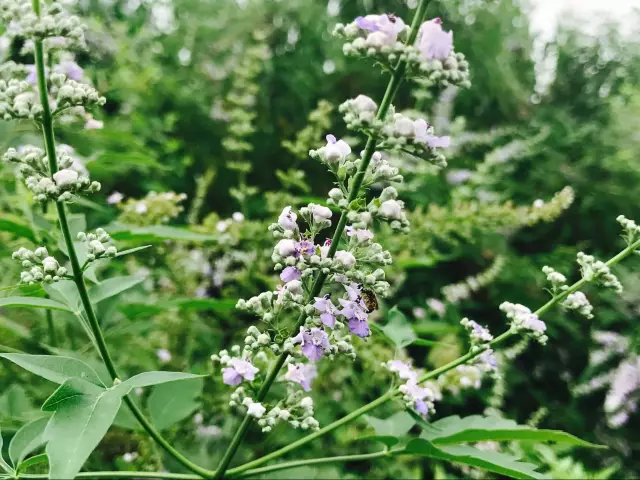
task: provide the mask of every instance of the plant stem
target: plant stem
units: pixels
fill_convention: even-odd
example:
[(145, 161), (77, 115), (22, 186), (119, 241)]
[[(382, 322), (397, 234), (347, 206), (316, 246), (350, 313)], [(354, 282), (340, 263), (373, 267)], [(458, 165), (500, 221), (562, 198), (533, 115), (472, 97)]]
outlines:
[[(372, 453), (327, 457), (305, 460), (301, 460), (282, 463), (267, 467), (259, 468), (245, 471), (237, 476), (239, 478), (244, 478), (250, 476), (303, 466), (315, 465), (320, 464), (339, 462), (345, 462), (367, 460), (388, 456), (391, 452), (387, 449), (381, 451)], [(227, 475), (227, 478), (236, 477), (230, 474), (230, 470)]]
[[(90, 299), (83, 275), (82, 269), (73, 242), (68, 222), (64, 203), (56, 201), (56, 206), (61, 229), (67, 249), (73, 273), (73, 278), (78, 290), (93, 335), (100, 354), (110, 375), (114, 380), (119, 378), (115, 365), (111, 357)], [(45, 72), (44, 52), (42, 40), (35, 40), (35, 56), (39, 94), (43, 110), (42, 127), (50, 173), (52, 175), (57, 172), (57, 165), (53, 121), (49, 103)], [(170, 445), (144, 416), (141, 411), (128, 395), (124, 400), (136, 418), (149, 434), (155, 440), (172, 456), (185, 467), (204, 477), (211, 476), (212, 472), (200, 467), (187, 459)], [(33, 7), (36, 14), (40, 13), (40, 0), (33, 0)]]
[(46, 309), (45, 313), (46, 317), (49, 338), (49, 342), (52, 347), (56, 347), (57, 342), (55, 328), (52, 311), (50, 309)]
[[(388, 392), (384, 395), (348, 415), (301, 439), (289, 445), (269, 454), (228, 471), (226, 476), (231, 477), (279, 457), (312, 441), (357, 418), (367, 412), (393, 398), (400, 391), (396, 389)], [(426, 373), (418, 379), (419, 383), (439, 376), (483, 353), (484, 349), (474, 352), (470, 352), (436, 369)], [(540, 308), (534, 312), (537, 316), (541, 316), (567, 296), (590, 282), (582, 278), (566, 290), (555, 296)], [(629, 246), (605, 263), (608, 267), (613, 266), (631, 254), (640, 247), (640, 239)], [(512, 330), (507, 330), (490, 342), (490, 346), (495, 347), (516, 334)]]
[[(374, 135), (370, 135), (365, 146), (361, 164), (352, 181), (347, 201), (349, 204), (357, 198), (374, 152), (377, 139)], [(403, 80), (406, 69), (406, 61), (400, 61), (397, 66), (384, 94), (376, 115), (376, 120), (384, 120), (395, 96)], [(244, 418), (219, 464), (214, 479), (222, 478), (253, 420), (247, 413)], [(258, 403), (263, 400), (289, 355), (284, 351), (277, 359), (260, 388), (257, 399)], [(343, 210), (337, 224), (328, 253), (328, 258), (333, 258), (336, 252), (346, 226), (348, 210)], [(413, 20), (407, 44), (414, 44), (420, 25), (424, 19), (427, 6), (430, 0), (421, 0)], [(319, 294), (328, 275), (320, 272), (316, 278), (308, 295), (307, 300), (311, 299)], [(307, 315), (302, 312), (299, 317), (292, 332), (297, 332), (304, 324)]]
[[(76, 475), (75, 479), (136, 479), (143, 478), (158, 479), (181, 480), (200, 480), (201, 477), (197, 475), (162, 472), (132, 471), (104, 471), (102, 472), (81, 472)], [(19, 474), (18, 478), (22, 479), (37, 480), (48, 480), (48, 474)]]

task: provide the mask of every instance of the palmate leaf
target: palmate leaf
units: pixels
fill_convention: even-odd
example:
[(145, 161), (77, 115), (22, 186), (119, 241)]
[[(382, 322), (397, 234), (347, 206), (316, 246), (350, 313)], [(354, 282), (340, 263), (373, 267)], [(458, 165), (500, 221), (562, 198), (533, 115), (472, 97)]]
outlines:
[(88, 457), (106, 433), (111, 425), (122, 402), (122, 395), (114, 389), (105, 389), (78, 378), (72, 378), (65, 381), (43, 405), (43, 410), (54, 412), (46, 427), (44, 434), (44, 439), (47, 443), (46, 450), (50, 466), (49, 479), (65, 479), (74, 478), (80, 470)]
[(417, 338), (417, 337), (411, 326), (403, 313), (394, 306), (388, 313), (389, 321), (379, 329), (399, 348), (407, 346), (414, 342)]
[(71, 378), (78, 378), (83, 379), (97, 386), (103, 386), (97, 373), (89, 366), (80, 360), (70, 357), (43, 355), (17, 354), (10, 353), (6, 354), (0, 354), (0, 357), (9, 360), (34, 374), (51, 381), (60, 384)]
[(113, 277), (106, 280), (99, 284), (94, 286), (89, 289), (89, 295), (91, 303), (95, 304), (99, 302), (107, 299), (124, 292), (144, 281), (145, 277), (137, 276), (121, 276), (119, 277)]
[(441, 419), (431, 424), (423, 425), (423, 432), (421, 437), (430, 441), (437, 445), (446, 445), (473, 442), (488, 441), (522, 441), (553, 442), (576, 446), (592, 448), (607, 448), (607, 447), (590, 443), (565, 432), (545, 429), (536, 429), (526, 425), (519, 425), (512, 420), (494, 416), (487, 416), (475, 415), (467, 417), (452, 416)]
[(203, 386), (203, 378), (193, 378), (195, 379), (186, 380), (179, 382), (172, 382), (159, 385), (154, 388), (148, 399), (148, 407), (152, 422), (158, 430), (163, 430), (182, 420), (191, 414), (200, 406), (200, 402), (197, 401), (197, 397), (201, 394)]
[(536, 479), (545, 478), (542, 474), (536, 471), (536, 465), (519, 461), (516, 457), (504, 453), (484, 451), (476, 448), (464, 445), (438, 446), (423, 438), (414, 438), (407, 443), (406, 447), (399, 453), (423, 456), (484, 469), (496, 473), (518, 479)]
[(9, 447), (9, 456), (14, 468), (18, 469), (28, 455), (45, 443), (44, 436), (45, 429), (49, 420), (49, 416), (45, 416), (26, 424), (18, 430), (11, 440)]

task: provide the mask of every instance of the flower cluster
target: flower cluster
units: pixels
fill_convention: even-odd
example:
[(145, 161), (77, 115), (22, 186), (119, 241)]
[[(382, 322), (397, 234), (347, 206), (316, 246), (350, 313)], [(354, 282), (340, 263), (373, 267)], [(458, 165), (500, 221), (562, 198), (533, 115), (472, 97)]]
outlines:
[(375, 198), (368, 204), (367, 209), (369, 213), (389, 222), (390, 227), (395, 230), (407, 233), (410, 230), (409, 223), (404, 210), (404, 201), (397, 200), (398, 192), (394, 187), (390, 186), (384, 189), (378, 198)]
[(441, 19), (437, 18), (424, 22), (421, 26), (414, 44), (408, 45), (402, 42), (408, 37), (409, 28), (402, 19), (392, 14), (360, 16), (353, 22), (346, 25), (337, 24), (333, 33), (346, 39), (343, 49), (344, 55), (372, 58), (386, 69), (393, 70), (399, 60), (407, 61), (407, 76), (419, 78), (430, 85), (454, 85), (465, 87), (470, 86), (468, 64), (463, 54), (453, 52), (453, 33), (443, 31)]
[(116, 205), (121, 211), (118, 221), (130, 225), (146, 226), (150, 225), (165, 224), (180, 214), (184, 209), (181, 204), (187, 197), (185, 193), (166, 192), (158, 193), (152, 190), (143, 199), (136, 199), (130, 198), (123, 202), (124, 196), (118, 192), (114, 192), (108, 197), (108, 202)]
[(473, 349), (481, 348), (485, 348), (486, 344), (487, 344), (493, 340), (493, 336), (490, 332), (487, 327), (483, 327), (476, 322), (465, 317), (460, 322), (465, 328), (469, 332), (470, 340)]
[(453, 369), (438, 377), (437, 382), (438, 388), (443, 391), (447, 391), (453, 395), (458, 396), (463, 390), (470, 389), (479, 389), (482, 385), (482, 381), (487, 375), (491, 375), (494, 379), (499, 378), (498, 371), (498, 361), (495, 355), (491, 349), (487, 349), (486, 351), (474, 358), (472, 362), (460, 365)]
[(569, 287), (566, 285), (567, 279), (562, 273), (558, 272), (550, 266), (543, 266), (542, 271), (546, 276), (547, 281), (551, 283), (551, 291), (552, 295), (555, 295), (561, 291), (565, 290)]
[(628, 245), (629, 245), (639, 238), (640, 238), (640, 226), (637, 225), (635, 221), (627, 218), (623, 215), (619, 215), (616, 220), (623, 228), (625, 233), (624, 237)]
[(611, 288), (618, 293), (623, 292), (623, 286), (607, 265), (603, 262), (595, 259), (593, 256), (580, 252), (577, 255), (577, 262), (580, 266), (583, 279), (590, 281), (596, 280), (603, 286)]
[(523, 305), (519, 304), (515, 304), (508, 302), (503, 302), (499, 307), (511, 321), (511, 330), (517, 332), (523, 332), (531, 336), (544, 345), (548, 338), (545, 334), (546, 328), (546, 324), (536, 314), (532, 313), (530, 309)]
[(60, 2), (54, 1), (42, 4), (39, 16), (35, 14), (30, 0), (0, 0), (0, 17), (7, 26), (7, 34), (11, 37), (17, 37), (40, 40), (58, 38), (63, 38), (65, 43), (84, 46), (84, 27), (77, 16), (71, 15), (65, 10)]
[(11, 148), (4, 155), (5, 160), (19, 165), (19, 172), (28, 188), (33, 192), (35, 201), (42, 202), (47, 200), (62, 201), (72, 201), (74, 195), (83, 192), (95, 192), (100, 190), (100, 183), (95, 181), (92, 182), (86, 174), (86, 170), (80, 170), (67, 150), (59, 149), (57, 153), (57, 170), (54, 174), (50, 175), (48, 159), (43, 150), (37, 147), (25, 146), (17, 149)]
[(116, 256), (118, 252), (116, 247), (110, 244), (111, 238), (104, 229), (99, 228), (93, 233), (78, 232), (77, 237), (78, 240), (85, 243), (86, 247), (86, 258), (87, 262), (92, 262), (98, 259), (105, 258), (112, 258)]
[(61, 266), (55, 258), (49, 255), (46, 247), (40, 247), (33, 251), (23, 247), (12, 253), (12, 258), (21, 262), (23, 269), (20, 276), (21, 282), (31, 285), (42, 282), (49, 283), (59, 281), (67, 275), (67, 269)]
[(567, 309), (574, 310), (589, 319), (593, 318), (592, 310), (593, 312), (593, 307), (584, 293), (579, 291), (577, 291), (568, 295), (564, 302), (561, 305)]
[(8, 82), (4, 80), (0, 80), (0, 116), (3, 120), (22, 119), (28, 119), (30, 120), (39, 119), (43, 110), (35, 93), (27, 82), (11, 78)]
[(51, 92), (54, 96), (55, 100), (53, 104), (55, 108), (53, 113), (56, 115), (67, 109), (75, 107), (87, 107), (95, 105), (101, 106), (106, 103), (106, 98), (100, 95), (97, 90), (90, 85), (73, 80), (60, 73), (54, 73), (50, 75), (51, 87)]
[(429, 413), (434, 411), (434, 402), (439, 396), (439, 392), (435, 391), (431, 384), (420, 385), (418, 381), (421, 372), (413, 368), (410, 364), (397, 360), (392, 360), (383, 365), (391, 372), (397, 374), (398, 378), (406, 382), (398, 388), (403, 395), (403, 399), (407, 407), (415, 409), (417, 412), (426, 417)]

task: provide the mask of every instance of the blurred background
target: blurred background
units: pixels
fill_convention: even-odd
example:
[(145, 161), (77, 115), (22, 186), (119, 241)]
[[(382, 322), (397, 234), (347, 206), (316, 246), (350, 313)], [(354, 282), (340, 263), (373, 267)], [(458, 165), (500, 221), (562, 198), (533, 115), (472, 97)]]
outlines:
[[(63, 123), (57, 130), (58, 139), (103, 187), (99, 194), (72, 206), (75, 231), (105, 227), (122, 249), (148, 244), (154, 247), (93, 271), (94, 282), (117, 274), (145, 278), (124, 293), (99, 304), (100, 318), (118, 365), (128, 373), (161, 368), (213, 373), (209, 355), (242, 339), (253, 318), (234, 309), (237, 298), (247, 298), (277, 285), (270, 259), (274, 241), (266, 230), (285, 206), (324, 201), (332, 179), (323, 166), (307, 157), (308, 150), (323, 145), (327, 132), (346, 139), (357, 153), (364, 143), (346, 130), (336, 106), (361, 93), (380, 100), (388, 79), (368, 62), (344, 58), (340, 41), (330, 34), (335, 24), (369, 13), (394, 12), (409, 22), (415, 0), (84, 0), (67, 2), (89, 22), (88, 49), (64, 60), (66, 67), (106, 95), (107, 105), (83, 122)], [(622, 214), (640, 221), (640, 42), (637, 1), (433, 0), (427, 17), (442, 17), (444, 29), (454, 31), (454, 45), (470, 62), (472, 88), (435, 90), (407, 82), (395, 101), (397, 109), (420, 114), (452, 140), (447, 169), (438, 170), (409, 158), (393, 159), (406, 176), (399, 197), (406, 202), (413, 231), (404, 235), (381, 229), (378, 239), (396, 258), (387, 275), (395, 293), (383, 302), (376, 321), (383, 325), (395, 304), (424, 343), (401, 352), (423, 368), (437, 368), (467, 349), (460, 319), (467, 315), (499, 333), (506, 324), (497, 307), (506, 300), (536, 308), (548, 300), (542, 267), (549, 264), (573, 281), (580, 277), (574, 256), (581, 250), (606, 260), (625, 247), (615, 217)], [(614, 270), (626, 287), (622, 296), (603, 290), (586, 292), (595, 308), (593, 320), (557, 309), (547, 314), (548, 345), (513, 345), (501, 358), (502, 380), (487, 378), (466, 388), (447, 390), (434, 418), (490, 412), (545, 428), (560, 429), (611, 448), (593, 451), (546, 446), (521, 448), (518, 455), (541, 464), (553, 478), (630, 478), (640, 476), (640, 420), (635, 410), (640, 394), (640, 263), (634, 258)], [(167, 398), (179, 398), (175, 412), (159, 422), (170, 440), (197, 462), (213, 468), (241, 418), (227, 406), (229, 392), (216, 369), (214, 376), (179, 392), (160, 386), (139, 398), (150, 414)], [(394, 348), (377, 334), (359, 347), (357, 362), (327, 362), (314, 384), (313, 396), (321, 425), (333, 421), (384, 392), (390, 379), (379, 363), (394, 356)], [(0, 254), (2, 296), (46, 292), (16, 286), (21, 266), (9, 258), (19, 246), (56, 245), (52, 213), (36, 208), (8, 165), (0, 163)], [(55, 311), (49, 325), (43, 312), (0, 309), (0, 348), (11, 351), (64, 352), (98, 363), (83, 329), (73, 315)], [(404, 457), (400, 459), (283, 471), (277, 478), (487, 478), (484, 473)], [(123, 413), (86, 466), (91, 469), (178, 469)], [(33, 417), (53, 388), (14, 366), (0, 362), (0, 421), (5, 436)], [(369, 431), (365, 420), (336, 431), (298, 453), (306, 458), (360, 451), (353, 439)], [(235, 460), (248, 460), (291, 442), (304, 433), (283, 426), (266, 436), (253, 430)], [(41, 142), (33, 126), (0, 123), (0, 143), (6, 147)], [(27, 65), (34, 63), (18, 43), (0, 36), (0, 56)]]

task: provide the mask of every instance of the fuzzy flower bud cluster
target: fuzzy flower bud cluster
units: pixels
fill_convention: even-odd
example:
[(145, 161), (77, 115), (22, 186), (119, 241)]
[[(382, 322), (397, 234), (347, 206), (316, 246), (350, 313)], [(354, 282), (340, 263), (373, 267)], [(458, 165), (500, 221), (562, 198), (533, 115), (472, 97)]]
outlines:
[(619, 215), (615, 220), (622, 226), (625, 233), (624, 237), (628, 245), (629, 245), (639, 238), (640, 238), (640, 226), (637, 225), (635, 221), (627, 218), (623, 215)]
[(391, 228), (398, 231), (409, 232), (409, 223), (404, 210), (404, 202), (397, 199), (398, 193), (394, 187), (390, 186), (382, 190), (379, 197), (372, 200), (367, 206), (367, 210), (370, 214), (388, 222)]
[(544, 345), (548, 338), (545, 334), (546, 328), (546, 324), (537, 315), (533, 313), (526, 306), (519, 304), (515, 304), (508, 302), (503, 302), (499, 307), (511, 321), (511, 329), (516, 332), (522, 332), (534, 338), (540, 343)]
[(64, 74), (59, 73), (55, 73), (50, 76), (52, 86), (51, 91), (55, 98), (55, 114), (67, 109), (75, 107), (90, 107), (95, 105), (102, 106), (106, 103), (106, 98), (100, 95), (98, 91), (90, 85), (67, 78)]
[(567, 279), (562, 273), (558, 272), (549, 266), (543, 266), (542, 271), (546, 276), (547, 281), (551, 284), (551, 291), (554, 295), (561, 291), (565, 290), (569, 287), (566, 285)]
[(61, 266), (55, 258), (50, 255), (45, 247), (40, 247), (33, 251), (23, 247), (12, 253), (12, 258), (21, 262), (23, 270), (20, 275), (21, 283), (32, 285), (41, 282), (50, 283), (58, 281), (67, 275), (67, 269)]
[(40, 16), (35, 14), (30, 0), (0, 0), (0, 17), (8, 27), (7, 34), (11, 37), (18, 37), (39, 40), (55, 37), (62, 37), (79, 46), (84, 46), (84, 27), (77, 16), (71, 15), (63, 8), (61, 2), (41, 2), (41, 11)]
[(407, 75), (411, 77), (422, 78), (430, 85), (455, 85), (467, 88), (470, 84), (469, 80), (468, 63), (463, 55), (453, 51), (453, 33), (443, 31), (441, 19), (437, 18), (424, 22), (421, 26), (414, 45), (405, 45), (409, 28), (402, 19), (392, 14), (360, 16), (347, 25), (337, 24), (333, 33), (347, 40), (342, 48), (345, 55), (350, 56), (371, 58), (391, 71), (400, 60), (407, 62)]
[(456, 304), (469, 298), (473, 292), (475, 292), (488, 285), (496, 279), (504, 267), (506, 262), (504, 256), (500, 255), (495, 258), (493, 263), (485, 270), (474, 276), (470, 276), (461, 282), (448, 285), (442, 288), (442, 293), (446, 300), (451, 303)]
[(422, 158), (437, 166), (442, 168), (446, 167), (447, 163), (443, 154), (439, 152), (438, 148), (446, 148), (450, 146), (450, 137), (447, 136), (441, 137), (434, 136), (434, 128), (423, 119), (414, 120), (397, 112), (382, 129), (382, 142), (380, 148), (384, 147), (409, 153), (417, 157)]
[(150, 225), (165, 224), (180, 214), (184, 209), (182, 203), (187, 197), (185, 193), (166, 192), (158, 193), (152, 190), (142, 199), (130, 198), (122, 202), (123, 196), (119, 194), (109, 198), (109, 202), (117, 205), (121, 212), (118, 221), (130, 225), (146, 226)]
[(498, 371), (498, 361), (495, 355), (491, 349), (487, 349), (470, 363), (459, 365), (438, 378), (437, 383), (440, 390), (445, 391), (457, 396), (464, 390), (471, 389), (479, 389), (482, 385), (483, 379), (489, 375), (495, 378), (499, 378)]
[(100, 191), (100, 182), (92, 181), (86, 176), (85, 171), (79, 171), (73, 159), (65, 149), (58, 149), (57, 156), (57, 172), (50, 176), (48, 160), (43, 150), (32, 146), (25, 146), (17, 149), (11, 148), (3, 155), (6, 161), (18, 164), (19, 172), (24, 180), (25, 184), (34, 195), (34, 201), (43, 202), (47, 200), (62, 201), (72, 201), (74, 195), (83, 192), (91, 193)]
[(561, 305), (567, 309), (574, 310), (589, 319), (593, 318), (592, 310), (593, 312), (593, 307), (584, 293), (577, 290), (576, 292), (569, 294), (565, 300)]
[(580, 252), (577, 255), (577, 262), (581, 268), (582, 277), (587, 281), (597, 280), (603, 286), (611, 288), (618, 293), (623, 292), (623, 286), (607, 265), (603, 262), (595, 259), (593, 256)]
[(483, 327), (476, 322), (465, 317), (460, 322), (465, 328), (469, 333), (472, 349), (485, 348), (486, 344), (487, 344), (493, 340), (493, 336), (490, 332), (487, 327)]
[(87, 252), (86, 257), (87, 262), (92, 262), (98, 259), (105, 258), (112, 258), (116, 256), (118, 252), (116, 247), (110, 244), (111, 238), (104, 229), (99, 228), (93, 233), (78, 232), (77, 237), (78, 240), (85, 243)]
[(343, 114), (345, 123), (348, 128), (354, 130), (367, 131), (367, 129), (374, 129), (379, 130), (384, 126), (384, 122), (376, 118), (376, 114), (378, 106), (370, 97), (360, 94), (356, 98), (347, 100), (339, 106), (339, 112)]
[(40, 118), (43, 111), (36, 94), (25, 80), (10, 79), (8, 82), (4, 80), (0, 80), (0, 117), (4, 120), (19, 120), (23, 119), (36, 120)]

